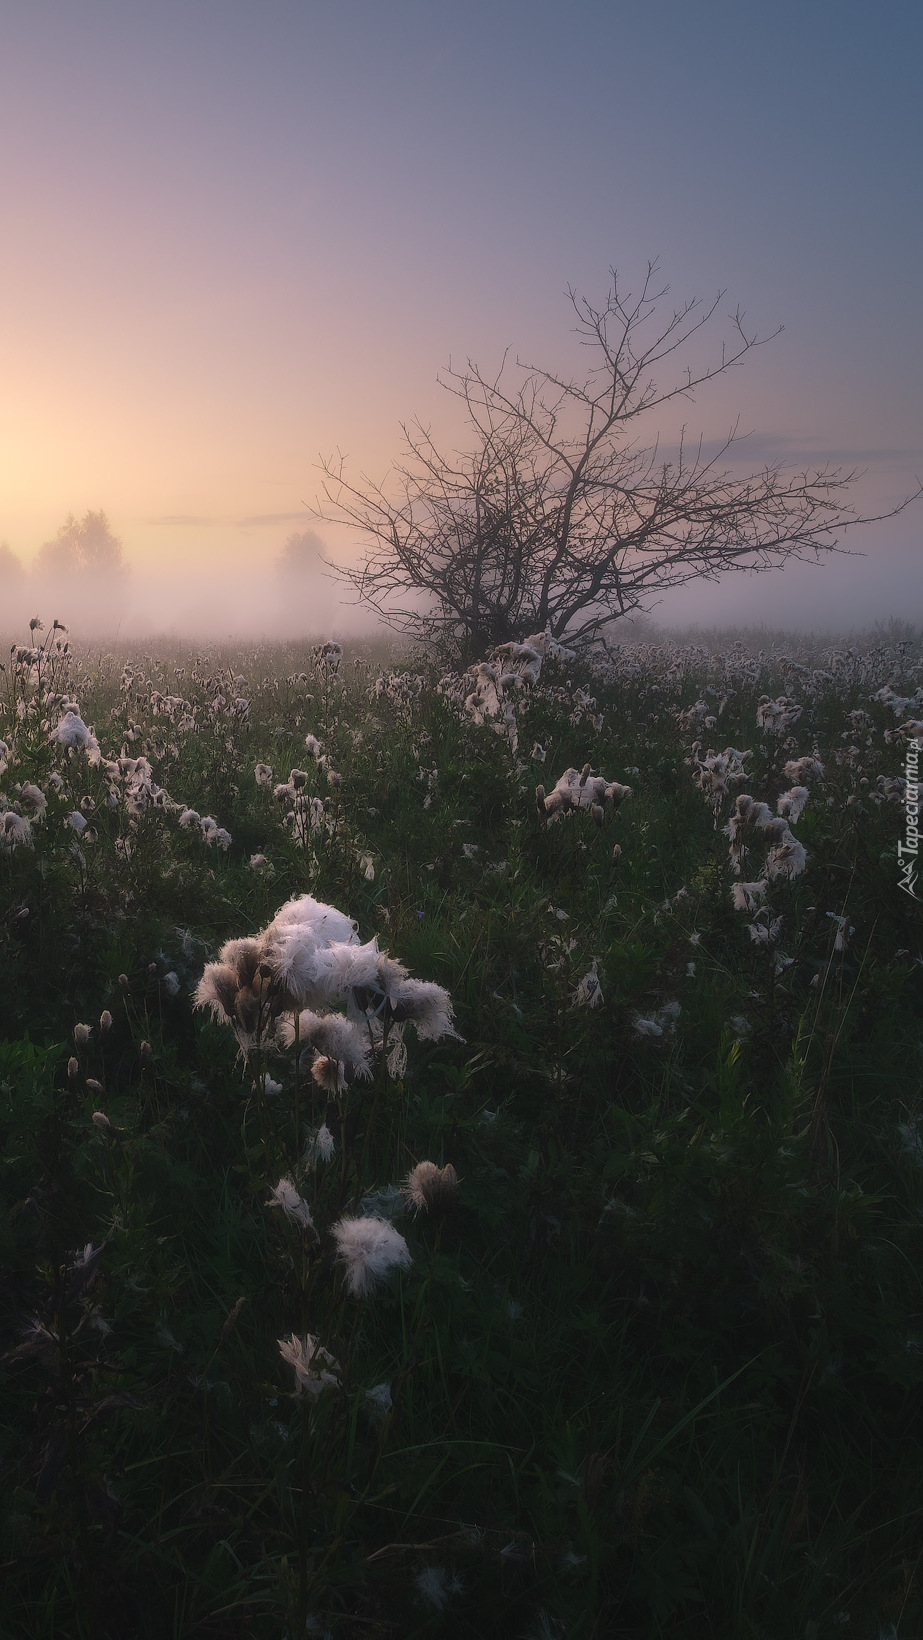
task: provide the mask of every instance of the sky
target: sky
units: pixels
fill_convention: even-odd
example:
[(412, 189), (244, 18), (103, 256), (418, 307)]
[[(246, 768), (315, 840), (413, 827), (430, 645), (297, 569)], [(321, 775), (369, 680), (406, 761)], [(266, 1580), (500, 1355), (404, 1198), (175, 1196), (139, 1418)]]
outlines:
[[(418, 417), (452, 442), (458, 413), (435, 379), (447, 361), (495, 367), (505, 351), (562, 368), (575, 355), (567, 287), (601, 301), (613, 266), (631, 289), (656, 258), (673, 302), (723, 293), (720, 313), (741, 307), (758, 334), (782, 333), (687, 410), (688, 429), (716, 437), (739, 415), (749, 457), (860, 468), (854, 500), (863, 512), (882, 512), (923, 478), (923, 324), (920, 311), (923, 11), (915, 0), (778, 0), (770, 7), (747, 0), (465, 0), (157, 0), (0, 0), (0, 537), (26, 563), (69, 514), (104, 508), (134, 573), (136, 615), (181, 627), (270, 624), (280, 611), (273, 563), (291, 532), (316, 527), (336, 559), (357, 554), (358, 542), (312, 519), (320, 456), (342, 451), (351, 473), (383, 480), (401, 450), (401, 423)], [(833, 628), (893, 616), (923, 621), (923, 503), (894, 521), (853, 532), (849, 545), (867, 555), (761, 578), (739, 576), (672, 596), (655, 612), (661, 619), (802, 624)], [(330, 584), (316, 592), (322, 623), (350, 626)]]

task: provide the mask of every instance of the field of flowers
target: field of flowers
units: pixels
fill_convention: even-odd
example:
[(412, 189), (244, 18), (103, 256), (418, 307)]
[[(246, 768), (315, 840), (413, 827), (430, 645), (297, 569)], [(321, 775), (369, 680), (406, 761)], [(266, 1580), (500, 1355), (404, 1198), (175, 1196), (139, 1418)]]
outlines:
[(0, 672), (0, 1172), (2, 1179), (0, 1630), (5, 1640), (173, 1640), (329, 1634), (335, 1640), (508, 1636), (516, 1640), (899, 1637), (921, 1632), (923, 1357), (923, 910), (898, 859), (908, 826), (905, 783), (923, 727), (923, 652), (898, 631), (841, 647), (788, 639), (633, 642), (579, 658), (542, 637), (506, 647), (460, 677), (412, 655), (305, 645), (100, 654), (34, 622)]

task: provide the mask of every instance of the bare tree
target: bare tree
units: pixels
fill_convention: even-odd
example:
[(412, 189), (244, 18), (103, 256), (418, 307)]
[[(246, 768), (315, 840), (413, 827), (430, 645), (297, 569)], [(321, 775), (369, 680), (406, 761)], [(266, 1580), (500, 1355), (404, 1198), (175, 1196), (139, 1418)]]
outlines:
[[(793, 472), (778, 462), (742, 477), (728, 470), (727, 460), (741, 439), (736, 425), (713, 453), (679, 435), (666, 459), (650, 420), (728, 372), (766, 340), (746, 330), (739, 310), (730, 321), (730, 338), (702, 354), (703, 332), (715, 321), (724, 292), (707, 305), (695, 299), (673, 310), (651, 264), (638, 295), (622, 294), (615, 269), (604, 305), (598, 309), (569, 289), (579, 342), (591, 352), (591, 370), (579, 380), (518, 361), (512, 383), (506, 355), (497, 375), (485, 375), (473, 362), (439, 376), (440, 385), (462, 401), (472, 437), (468, 453), (444, 451), (420, 422), (403, 426), (405, 454), (387, 486), (347, 479), (343, 457), (322, 461), (324, 497), (316, 516), (359, 528), (367, 550), (358, 566), (340, 569), (359, 597), (389, 624), (472, 656), (499, 642), (547, 629), (556, 639), (589, 640), (621, 616), (648, 609), (665, 590), (734, 570), (764, 570), (838, 549), (838, 537), (848, 527), (879, 520), (860, 517), (844, 500), (856, 474), (836, 467)], [(915, 498), (909, 496), (883, 518), (895, 515)]]

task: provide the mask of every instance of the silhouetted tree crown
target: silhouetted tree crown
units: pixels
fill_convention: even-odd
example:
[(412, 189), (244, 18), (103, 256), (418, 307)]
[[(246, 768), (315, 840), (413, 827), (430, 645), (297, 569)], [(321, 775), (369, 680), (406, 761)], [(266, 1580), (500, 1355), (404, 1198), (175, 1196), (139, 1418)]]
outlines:
[(325, 545), (321, 538), (313, 530), (292, 533), (288, 538), (276, 562), (277, 571), (286, 578), (299, 579), (308, 576), (325, 567), (323, 556)]
[(104, 574), (109, 578), (125, 575), (122, 542), (112, 533), (106, 512), (89, 510), (81, 520), (70, 513), (53, 539), (43, 544), (36, 557), (35, 566), (38, 571), (57, 575)]

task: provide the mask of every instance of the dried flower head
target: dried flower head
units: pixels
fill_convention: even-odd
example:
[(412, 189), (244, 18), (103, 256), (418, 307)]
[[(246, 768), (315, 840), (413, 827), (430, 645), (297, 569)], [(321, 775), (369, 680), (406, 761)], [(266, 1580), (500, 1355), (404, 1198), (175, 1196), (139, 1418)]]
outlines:
[(326, 1162), (332, 1159), (335, 1152), (335, 1143), (332, 1135), (326, 1124), (322, 1124), (307, 1144), (304, 1161), (306, 1166), (312, 1165), (318, 1160)]
[(303, 1229), (308, 1229), (314, 1226), (309, 1206), (302, 1198), (288, 1178), (281, 1178), (273, 1190), (270, 1199), (263, 1205), (280, 1208)]
[(379, 1285), (394, 1268), (408, 1268), (412, 1261), (406, 1242), (391, 1224), (377, 1218), (354, 1217), (341, 1219), (333, 1228), (332, 1232), (337, 1245), (338, 1258), (345, 1266), (349, 1290), (354, 1296), (362, 1297)]
[(322, 1347), (313, 1335), (307, 1334), (302, 1338), (292, 1333), (289, 1338), (277, 1340), (280, 1354), (293, 1368), (295, 1376), (295, 1393), (315, 1397), (328, 1388), (340, 1388), (341, 1366), (330, 1353)]
[(590, 969), (580, 980), (575, 990), (573, 1001), (573, 1006), (584, 1006), (592, 1009), (601, 1005), (603, 1001), (603, 996), (597, 970), (599, 958), (593, 957)]
[(408, 1175), (404, 1187), (404, 1194), (409, 1204), (420, 1210), (427, 1210), (436, 1213), (444, 1213), (453, 1205), (459, 1189), (459, 1183), (456, 1171), (450, 1162), (441, 1169), (431, 1161), (422, 1161), (416, 1165)]

